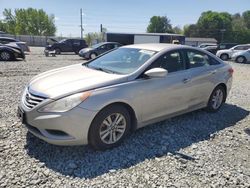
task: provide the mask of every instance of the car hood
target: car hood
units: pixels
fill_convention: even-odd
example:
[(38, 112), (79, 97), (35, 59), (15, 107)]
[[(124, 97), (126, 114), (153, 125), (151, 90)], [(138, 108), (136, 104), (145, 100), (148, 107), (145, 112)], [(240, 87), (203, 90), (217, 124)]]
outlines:
[(38, 75), (31, 80), (28, 86), (30, 92), (35, 94), (39, 94), (46, 97), (54, 99), (67, 95), (73, 94), (73, 93), (85, 91), (107, 86), (124, 82), (127, 80), (126, 76), (122, 75), (108, 73), (97, 70), (91, 69), (86, 67), (81, 64), (76, 64), (78, 65), (73, 65), (57, 69), (52, 70)]

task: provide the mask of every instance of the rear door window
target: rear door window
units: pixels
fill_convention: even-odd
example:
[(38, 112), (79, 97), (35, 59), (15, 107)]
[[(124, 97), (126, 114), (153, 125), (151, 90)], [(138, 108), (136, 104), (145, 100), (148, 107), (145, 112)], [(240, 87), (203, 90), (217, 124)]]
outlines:
[(193, 50), (187, 50), (186, 53), (187, 53), (187, 57), (189, 65), (189, 68), (195, 68), (199, 67), (208, 66), (211, 64), (209, 60), (209, 58), (207, 54), (197, 51)]

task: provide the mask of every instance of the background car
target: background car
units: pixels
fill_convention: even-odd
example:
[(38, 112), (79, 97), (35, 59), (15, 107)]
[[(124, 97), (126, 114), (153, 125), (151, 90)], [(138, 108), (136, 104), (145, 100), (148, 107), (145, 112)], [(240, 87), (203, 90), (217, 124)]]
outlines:
[(121, 46), (122, 45), (116, 42), (102, 42), (104, 43), (100, 43), (92, 46), (88, 48), (83, 49), (79, 51), (79, 56), (87, 59), (93, 59), (97, 57), (97, 56), (106, 52), (113, 49), (117, 48)]
[(238, 63), (245, 63), (250, 62), (250, 49), (248, 49), (248, 50), (240, 52), (238, 52), (234, 54), (233, 53), (232, 60)]
[(45, 46), (45, 50), (50, 51), (55, 51), (56, 54), (61, 54), (61, 52), (74, 52), (76, 55), (82, 49), (88, 47), (85, 40), (81, 39), (64, 39), (58, 42), (54, 42), (53, 44)]
[(203, 49), (204, 48), (210, 46), (216, 46), (217, 48), (217, 44), (215, 43), (203, 43), (198, 46), (198, 47)]
[(238, 45), (231, 48), (230, 49), (222, 50), (217, 51), (216, 56), (222, 59), (222, 60), (226, 60), (231, 59), (232, 55), (237, 52), (244, 51), (250, 48), (250, 44), (246, 44), (242, 45)]
[(171, 44), (138, 44), (117, 48), (84, 64), (77, 64), (45, 72), (33, 78), (24, 90), (18, 112), (21, 119), (31, 133), (49, 143), (61, 145), (74, 145), (91, 144), (95, 149), (102, 150), (114, 147), (120, 144), (131, 131), (161, 120), (195, 110), (203, 108), (210, 112), (215, 112), (219, 110), (229, 93), (231, 87), (233, 70), (230, 65), (211, 54), (198, 48)]
[(215, 46), (214, 46), (210, 45), (212, 46), (207, 46), (200, 49), (202, 49), (208, 51), (211, 53), (213, 53), (215, 55), (218, 49), (217, 45)]
[(5, 37), (0, 37), (0, 42), (1, 44), (5, 44), (14, 43), (18, 45), (24, 52), (29, 53), (30, 51), (30, 49), (26, 43), (27, 42), (23, 42), (13, 38)]
[(24, 53), (19, 46), (18, 46), (14, 43), (10, 43), (8, 44), (0, 44), (0, 60), (5, 61), (16, 60), (14, 59), (20, 58), (25, 59), (25, 55)]

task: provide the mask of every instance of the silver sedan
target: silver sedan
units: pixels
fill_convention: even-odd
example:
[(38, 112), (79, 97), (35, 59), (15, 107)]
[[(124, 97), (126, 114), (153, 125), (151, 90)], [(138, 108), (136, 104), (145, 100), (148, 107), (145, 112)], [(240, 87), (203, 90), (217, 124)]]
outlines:
[(89, 144), (97, 150), (103, 150), (119, 145), (130, 132), (150, 124), (184, 113), (203, 108), (210, 112), (217, 112), (226, 99), (231, 87), (233, 70), (230, 66), (208, 52), (192, 47), (169, 44), (139, 44), (121, 47), (84, 64), (77, 64), (45, 72), (33, 78), (24, 90), (18, 110), (19, 116), (30, 132), (36, 136), (50, 143), (60, 145), (74, 145)]

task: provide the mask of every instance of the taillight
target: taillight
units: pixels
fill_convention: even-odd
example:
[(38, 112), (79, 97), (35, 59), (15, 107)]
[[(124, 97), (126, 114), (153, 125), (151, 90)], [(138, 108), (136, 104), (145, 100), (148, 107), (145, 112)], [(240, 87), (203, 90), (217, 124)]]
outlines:
[(232, 69), (234, 68), (229, 68), (228, 71), (230, 75), (233, 75), (234, 70)]

